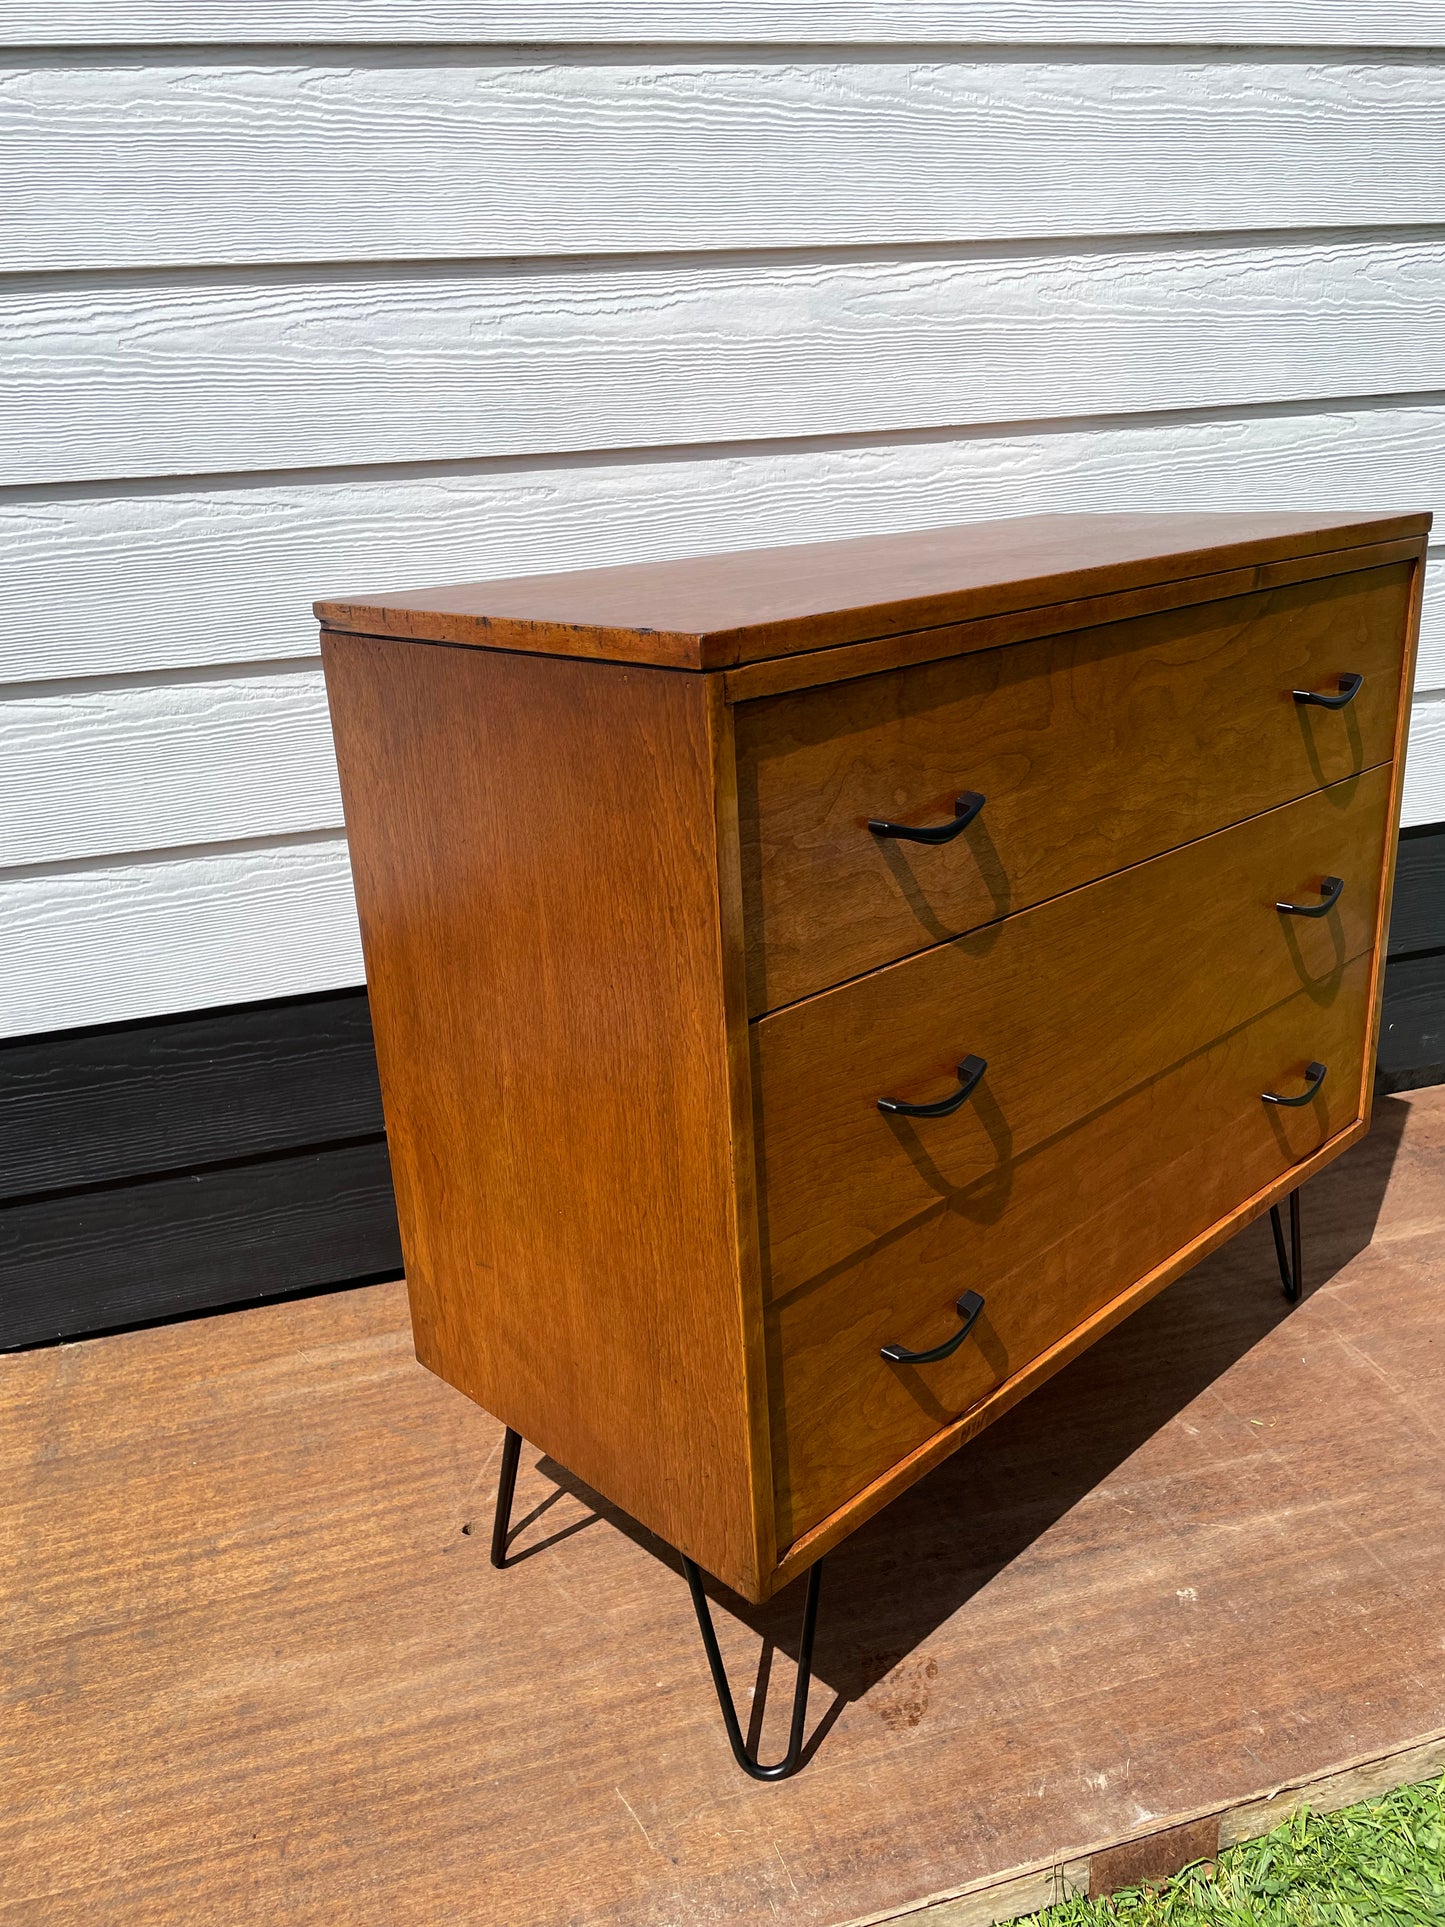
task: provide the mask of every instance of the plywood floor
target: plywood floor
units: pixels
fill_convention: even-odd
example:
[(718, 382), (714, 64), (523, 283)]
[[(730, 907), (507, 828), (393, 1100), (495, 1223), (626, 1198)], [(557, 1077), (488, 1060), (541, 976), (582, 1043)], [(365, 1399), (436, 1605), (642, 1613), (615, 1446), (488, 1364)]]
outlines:
[[(386, 1286), (0, 1359), (5, 1720), (0, 1733), (0, 1923), (404, 1927), (412, 1923), (615, 1923), (643, 1927), (777, 1920), (831, 1927), (1254, 1793), (1445, 1727), (1445, 1088), (1382, 1100), (1372, 1138), (1314, 1183), (1305, 1200), (1310, 1296), (1292, 1313), (1279, 1295), (1266, 1222), (1254, 1226), (855, 1537), (829, 1563), (817, 1657), (822, 1743), (808, 1771), (780, 1788), (747, 1783), (728, 1759), (684, 1585), (670, 1556), (529, 1450), (519, 1487), (522, 1563), (500, 1575), (486, 1561), (499, 1428), (413, 1362), (402, 1288)], [(741, 1682), (756, 1673), (760, 1630), (778, 1638), (775, 1687), (787, 1688), (800, 1586), (759, 1613), (722, 1601), (724, 1648)]]

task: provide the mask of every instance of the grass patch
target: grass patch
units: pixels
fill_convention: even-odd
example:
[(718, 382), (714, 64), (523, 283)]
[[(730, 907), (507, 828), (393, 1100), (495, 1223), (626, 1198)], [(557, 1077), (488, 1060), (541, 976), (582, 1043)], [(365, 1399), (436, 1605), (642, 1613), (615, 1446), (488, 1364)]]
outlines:
[(1445, 1927), (1445, 1779), (1402, 1789), (1327, 1816), (1303, 1810), (1267, 1835), (1224, 1852), (1213, 1866), (1190, 1868), (1157, 1890), (1127, 1890), (1101, 1901), (1071, 1900), (1030, 1917), (1021, 1927)]

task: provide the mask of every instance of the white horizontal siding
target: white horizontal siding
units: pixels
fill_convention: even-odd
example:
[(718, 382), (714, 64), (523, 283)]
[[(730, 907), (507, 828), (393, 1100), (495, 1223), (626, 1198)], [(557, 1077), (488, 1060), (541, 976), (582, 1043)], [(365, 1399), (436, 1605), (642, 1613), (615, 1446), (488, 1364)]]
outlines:
[(342, 817), (320, 668), (309, 665), (156, 682), (54, 685), (17, 693), (0, 708), (0, 868), (340, 827)]
[[(222, 674), (160, 685), (149, 680), (35, 693), (6, 705), (0, 748), (0, 870), (88, 858), (114, 858), (197, 845), (341, 829), (342, 816), (321, 671), (318, 664), (238, 676)], [(1416, 703), (1406, 821), (1431, 821), (1445, 763), (1445, 690), (1430, 686), (1422, 672)], [(1438, 656), (1442, 642), (1438, 591), (1426, 633)]]
[(1445, 548), (1436, 547), (1430, 553), (1426, 570), (1416, 682), (1417, 692), (1445, 695)]
[(1430, 700), (1417, 700), (1412, 720), (1409, 749), (1407, 758), (1402, 822), (1406, 825), (1445, 822), (1445, 694)]
[(0, 606), (17, 614), (0, 628), (0, 682), (304, 655), (316, 647), (310, 603), (322, 595), (421, 585), (1056, 510), (1155, 508), (1445, 509), (1445, 400), (1085, 423), (1021, 431), (756, 446), (632, 455), (103, 488), (18, 491), (0, 497)]
[(12, 483), (420, 461), (867, 432), (1445, 389), (1445, 230), (1418, 237), (988, 251), (964, 257), (678, 259), (587, 266), (366, 271), (0, 281), (0, 481)]
[(342, 57), (319, 50), (312, 55), (144, 53), (59, 62), (15, 55), (0, 81), (0, 263), (18, 269), (793, 247), (1439, 221), (1445, 200), (1445, 66), (1424, 56), (1232, 59), (1228, 56), (1019, 59), (972, 54), (905, 59), (634, 54), (374, 51)]
[(905, 43), (1169, 43), (1439, 46), (1445, 39), (1437, 0), (1264, 0), (1260, 5), (1201, 0), (1112, 0), (1106, 4), (1061, 4), (1061, 0), (839, 0), (732, 0), (723, 8), (645, 0), (497, 0), (483, 6), (467, 0), (289, 0), (282, 13), (274, 1), (201, 5), (195, 0), (10, 0), (0, 6), (0, 45), (58, 45), (269, 42), (448, 42)]
[[(31, 7), (0, 1), (0, 42), (56, 50), (15, 55), (0, 94), (0, 1030), (4, 1035), (358, 982), (360, 964), (310, 604), (316, 596), (1059, 509), (1151, 507), (1445, 508), (1445, 58), (1445, 24), (1438, 6), (1061, 4), (615, 5), (308, 0), (287, 9), (136, 0)], [(1445, 567), (1427, 590), (1406, 820), (1445, 820)]]
[(107, 865), (0, 874), (0, 1034), (11, 1035), (284, 995), (360, 982), (362, 974), (358, 932), (344, 839), (331, 836), (290, 844), (193, 852)]

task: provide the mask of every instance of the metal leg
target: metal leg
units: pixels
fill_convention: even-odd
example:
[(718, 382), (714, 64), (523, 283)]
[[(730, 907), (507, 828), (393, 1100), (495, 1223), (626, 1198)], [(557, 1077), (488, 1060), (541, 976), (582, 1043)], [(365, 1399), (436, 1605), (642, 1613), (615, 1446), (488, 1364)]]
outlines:
[(682, 1560), (728, 1738), (735, 1760), (745, 1773), (758, 1781), (777, 1781), (795, 1774), (801, 1762), (822, 1571), (821, 1559), (809, 1569), (787, 1752), (781, 1761), (765, 1767), (747, 1751), (698, 1566), (684, 1554)]
[[(783, 1760), (764, 1767), (747, 1751), (698, 1567), (685, 1555), (681, 1556), (732, 1753), (742, 1770), (759, 1781), (777, 1781), (796, 1773), (801, 1762), (822, 1571), (821, 1559), (809, 1569), (788, 1748)], [(519, 1432), (507, 1427), (504, 1438), (491, 1541), (491, 1563), (498, 1568), (506, 1567), (511, 1514), (522, 1440)]]
[(1302, 1249), (1300, 1207), (1300, 1192), (1297, 1188), (1289, 1197), (1290, 1221), (1290, 1242), (1287, 1256), (1279, 1207), (1271, 1206), (1270, 1216), (1277, 1258), (1285, 1297), (1291, 1304), (1299, 1300), (1302, 1288)]
[(510, 1519), (522, 1440), (519, 1432), (507, 1427), (505, 1433), (494, 1517), (490, 1556), (492, 1566), (503, 1569), (507, 1563), (506, 1555), (510, 1524)]

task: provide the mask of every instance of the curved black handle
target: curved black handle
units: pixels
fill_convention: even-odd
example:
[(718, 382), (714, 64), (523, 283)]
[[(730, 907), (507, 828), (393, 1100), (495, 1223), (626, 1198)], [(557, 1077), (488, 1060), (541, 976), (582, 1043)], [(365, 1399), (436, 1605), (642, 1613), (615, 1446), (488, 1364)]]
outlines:
[(924, 1351), (911, 1352), (898, 1345), (883, 1346), (880, 1356), (889, 1362), (911, 1364), (934, 1362), (947, 1358), (959, 1348), (968, 1336), (984, 1307), (984, 1298), (975, 1291), (970, 1290), (963, 1293), (956, 1302), (956, 1310), (962, 1322), (958, 1331), (942, 1344)]
[(1325, 916), (1339, 900), (1345, 886), (1343, 879), (1335, 876), (1324, 876), (1320, 885), (1322, 901), (1318, 904), (1311, 905), (1280, 901), (1275, 904), (1276, 910), (1282, 913), (1310, 918), (1319, 918)]
[(987, 1068), (986, 1060), (970, 1054), (958, 1066), (959, 1089), (944, 1099), (928, 1104), (915, 1104), (889, 1098), (881, 1098), (876, 1102), (881, 1112), (912, 1117), (946, 1117), (957, 1111), (977, 1087)]
[(1305, 1073), (1307, 1088), (1301, 1095), (1287, 1096), (1268, 1091), (1261, 1093), (1262, 1101), (1288, 1108), (1300, 1108), (1309, 1104), (1324, 1082), (1327, 1074), (1327, 1067), (1316, 1060), (1308, 1065)]
[(868, 828), (874, 835), (930, 844), (943, 844), (955, 839), (978, 815), (987, 801), (983, 795), (975, 792), (964, 792), (955, 799), (955, 815), (953, 820), (942, 825), (927, 827), (915, 827), (878, 819), (869, 819)]
[(1317, 706), (1333, 710), (1342, 710), (1353, 700), (1363, 683), (1363, 676), (1355, 673), (1346, 673), (1339, 676), (1339, 694), (1329, 695), (1296, 689), (1292, 693), (1296, 704)]

